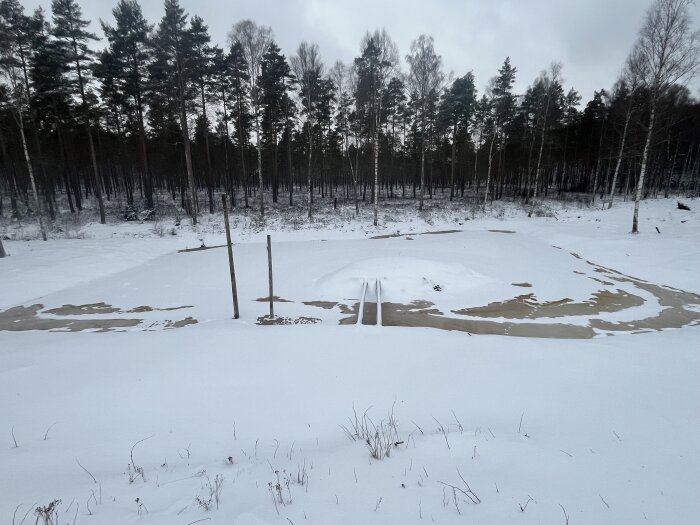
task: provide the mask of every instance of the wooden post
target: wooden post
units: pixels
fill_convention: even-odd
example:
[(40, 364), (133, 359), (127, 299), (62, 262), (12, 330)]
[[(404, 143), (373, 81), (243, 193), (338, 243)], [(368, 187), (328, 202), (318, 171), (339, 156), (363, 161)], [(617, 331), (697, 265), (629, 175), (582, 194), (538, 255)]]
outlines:
[(222, 201), (227, 242), (228, 255), (230, 271), (231, 287), (233, 300), (234, 314), (234, 319), (239, 319), (239, 311), (235, 270), (229, 221), (228, 208), (227, 203), (226, 194), (221, 194)]
[(270, 319), (274, 319), (274, 314), (273, 277), (272, 261), (271, 248), (271, 236), (267, 234), (267, 251), (268, 257), (269, 279), (269, 295), (270, 315)]

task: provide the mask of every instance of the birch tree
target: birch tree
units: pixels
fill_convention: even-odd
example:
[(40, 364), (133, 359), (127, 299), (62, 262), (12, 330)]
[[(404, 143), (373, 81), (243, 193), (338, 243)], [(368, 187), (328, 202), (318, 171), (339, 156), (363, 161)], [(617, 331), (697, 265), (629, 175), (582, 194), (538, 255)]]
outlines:
[(624, 103), (624, 123), (622, 132), (612, 181), (609, 192), (607, 203), (604, 203), (603, 208), (611, 209), (613, 203), (614, 195), (625, 149), (629, 128), (630, 121), (635, 108), (635, 96), (637, 88), (637, 78), (627, 70), (623, 74), (623, 78), (616, 84), (613, 94), (613, 101), (620, 100)]
[(323, 68), (317, 44), (303, 41), (299, 46), (296, 55), (291, 58), (292, 68), (300, 86), (300, 92), (302, 96), (302, 103), (306, 117), (306, 122), (308, 137), (307, 166), (308, 200), (308, 219), (312, 217), (313, 200), (312, 167), (313, 132), (315, 108), (317, 102), (319, 87), (323, 72)]
[(349, 129), (348, 112), (352, 101), (348, 87), (351, 83), (351, 72), (347, 66), (340, 61), (336, 61), (330, 73), (330, 76), (336, 89), (336, 96), (338, 107), (337, 127), (343, 138), (341, 145), (343, 156), (347, 157), (351, 174), (353, 189), (353, 195), (355, 210), (355, 216), (359, 215), (359, 206), (357, 184), (357, 173), (356, 168), (353, 164), (349, 149)]
[(376, 227), (378, 220), (379, 168), (379, 134), (382, 112), (382, 95), (398, 64), (398, 49), (384, 28), (366, 33), (361, 42), (361, 56), (355, 59), (355, 67), (358, 78), (356, 97), (358, 102), (363, 99), (368, 112), (372, 146), (374, 188), (373, 195), (373, 223)]
[(638, 213), (648, 167), (649, 157), (660, 98), (675, 84), (687, 82), (697, 72), (700, 47), (700, 37), (698, 31), (692, 30), (690, 10), (695, 0), (655, 0), (648, 10), (636, 43), (627, 61), (627, 68), (639, 79), (640, 83), (649, 93), (649, 118), (639, 177), (636, 188), (632, 227), (632, 233), (638, 233)]
[(444, 79), (441, 57), (435, 53), (432, 36), (420, 35), (418, 39), (411, 43), (411, 52), (406, 57), (409, 67), (408, 86), (416, 102), (420, 124), (421, 136), (420, 183), (419, 210), (423, 210), (425, 174), (426, 128), (427, 112), (431, 102), (437, 99), (441, 85)]
[(260, 117), (260, 93), (259, 80), (262, 70), (263, 56), (272, 41), (272, 30), (266, 26), (259, 26), (251, 20), (242, 20), (234, 25), (228, 36), (230, 44), (240, 43), (247, 68), (247, 74), (248, 90), (255, 127), (257, 156), (257, 166), (259, 190), (259, 201), (261, 217), (264, 217), (264, 200), (263, 196), (264, 190), (262, 168), (262, 137)]
[(538, 190), (540, 178), (542, 157), (550, 110), (558, 93), (558, 88), (560, 88), (560, 82), (562, 63), (553, 63), (550, 67), (549, 72), (543, 72), (540, 81), (543, 85), (544, 89), (543, 113), (541, 116), (541, 126), (540, 145), (537, 162), (533, 191), (533, 204), (538, 195)]

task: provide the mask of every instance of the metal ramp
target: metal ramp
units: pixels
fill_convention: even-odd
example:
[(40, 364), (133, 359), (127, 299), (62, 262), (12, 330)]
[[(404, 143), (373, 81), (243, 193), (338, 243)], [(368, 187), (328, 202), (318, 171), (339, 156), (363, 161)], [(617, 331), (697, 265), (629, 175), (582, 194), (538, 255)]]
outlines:
[[(359, 326), (365, 324), (371, 325), (375, 323), (366, 322), (365, 314), (365, 310), (368, 304), (373, 304), (367, 302), (367, 295), (370, 288), (370, 284), (366, 279), (362, 285), (360, 303), (358, 308), (357, 325)], [(382, 326), (382, 313), (381, 290), (381, 282), (379, 278), (374, 281), (374, 291), (376, 310), (376, 326)]]

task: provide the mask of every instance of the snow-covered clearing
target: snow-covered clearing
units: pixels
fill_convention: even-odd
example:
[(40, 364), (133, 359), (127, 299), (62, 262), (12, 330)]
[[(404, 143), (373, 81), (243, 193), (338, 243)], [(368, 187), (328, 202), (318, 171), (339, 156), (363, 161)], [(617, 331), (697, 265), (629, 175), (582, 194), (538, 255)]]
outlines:
[[(237, 216), (234, 236), (241, 318), (233, 321), (226, 248), (179, 252), (181, 248), (224, 244), (221, 216), (207, 216), (197, 231), (164, 220), (160, 237), (149, 224), (86, 225), (75, 239), (4, 241), (10, 257), (0, 260), (0, 428), (0, 522), (18, 524), (32, 507), (60, 499), (59, 523), (239, 524), (290, 523), (406, 523), (695, 524), (700, 514), (700, 326), (700, 213), (678, 211), (673, 199), (644, 202), (640, 235), (630, 236), (631, 206), (619, 202), (611, 211), (557, 207), (554, 217), (528, 218), (521, 208), (505, 206), (494, 216), (475, 218), (456, 206), (422, 218), (396, 208), (382, 230), (321, 218), (312, 229), (273, 220), (264, 226)], [(381, 280), (384, 324), (412, 326), (354, 326), (363, 281), (373, 283), (366, 299), (374, 302), (373, 282)], [(268, 307), (266, 232), (273, 237), (275, 313), (291, 325), (262, 327)]]

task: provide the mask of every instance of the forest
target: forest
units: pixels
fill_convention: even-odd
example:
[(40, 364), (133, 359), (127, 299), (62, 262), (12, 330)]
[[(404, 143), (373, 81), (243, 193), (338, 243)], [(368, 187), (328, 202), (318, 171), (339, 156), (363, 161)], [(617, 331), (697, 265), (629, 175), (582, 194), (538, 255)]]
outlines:
[(668, 5), (687, 15), (688, 0), (663, 1), (648, 13), (637, 44), (610, 88), (600, 88), (588, 102), (564, 82), (563, 65), (553, 61), (521, 94), (513, 91), (518, 68), (507, 56), (481, 93), (465, 52), (463, 72), (446, 73), (432, 37), (420, 34), (403, 58), (386, 30), (369, 31), (359, 40), (358, 55), (351, 63), (331, 62), (314, 43), (302, 41), (293, 57), (284, 57), (271, 29), (246, 19), (233, 24), (226, 43), (213, 43), (203, 18), (186, 13), (178, 0), (165, 0), (162, 19), (147, 21), (137, 0), (119, 0), (109, 21), (100, 21), (104, 39), (91, 32), (77, 0), (52, 0), (49, 13), (40, 8), (28, 15), (18, 0), (1, 0), (0, 15), (0, 213), (17, 219), (36, 215), (46, 238), (46, 224), (64, 208), (79, 214), (87, 200), (94, 199), (102, 223), (106, 222), (105, 201), (123, 199), (123, 218), (152, 217), (163, 200), (173, 199), (196, 223), (199, 214), (220, 208), (219, 192), (228, 193), (231, 207), (255, 207), (263, 217), (268, 206), (303, 203), (310, 219), (316, 206), (373, 205), (375, 226), (378, 207), (386, 199), (414, 199), (420, 210), (433, 195), (484, 205), (502, 198), (530, 203), (544, 197), (583, 199), (610, 207), (614, 197), (639, 199), (678, 192), (697, 193), (700, 182), (700, 106), (684, 83), (697, 67), (697, 38), (685, 16), (667, 34), (676, 45), (667, 55), (674, 64), (653, 61), (654, 25), (662, 22)]

